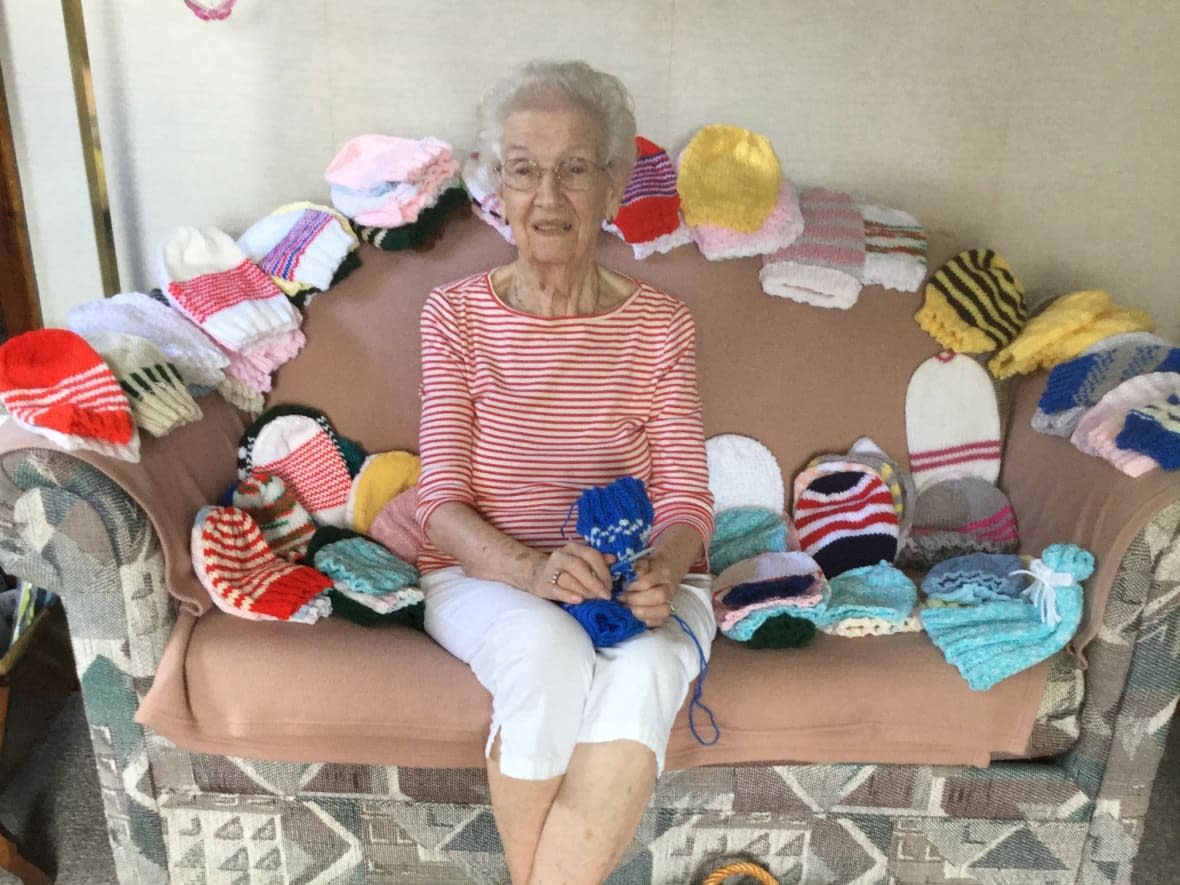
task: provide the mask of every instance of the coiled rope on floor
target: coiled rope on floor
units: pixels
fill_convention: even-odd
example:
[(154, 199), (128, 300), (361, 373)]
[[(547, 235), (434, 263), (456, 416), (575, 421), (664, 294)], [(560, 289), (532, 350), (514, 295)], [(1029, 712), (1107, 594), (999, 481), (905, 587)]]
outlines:
[(772, 875), (765, 867), (758, 863), (747, 861), (738, 861), (729, 863), (713, 871), (705, 880), (703, 885), (721, 885), (728, 877), (742, 875), (751, 876), (764, 885), (780, 885), (779, 880)]

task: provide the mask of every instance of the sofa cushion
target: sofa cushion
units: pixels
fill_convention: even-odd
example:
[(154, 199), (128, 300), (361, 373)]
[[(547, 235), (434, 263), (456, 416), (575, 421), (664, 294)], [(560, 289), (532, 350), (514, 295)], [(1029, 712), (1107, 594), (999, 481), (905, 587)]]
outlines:
[[(311, 626), (244, 621), (213, 610), (198, 618), (181, 615), (153, 686), (136, 719), (182, 746), (213, 753), (279, 760), (440, 767), (480, 766), (490, 720), (490, 698), (467, 667), (423, 634), (404, 627), (365, 628), (332, 618)], [(763, 761), (986, 764), (993, 755), (1023, 756), (1045, 686), (1047, 662), (1016, 675), (987, 692), (972, 692), (922, 633), (860, 639), (820, 635), (805, 649), (756, 651), (722, 638), (716, 639), (702, 699), (714, 712), (722, 736), (711, 748), (698, 744), (690, 733), (686, 703), (673, 729), (666, 759), (670, 768)]]

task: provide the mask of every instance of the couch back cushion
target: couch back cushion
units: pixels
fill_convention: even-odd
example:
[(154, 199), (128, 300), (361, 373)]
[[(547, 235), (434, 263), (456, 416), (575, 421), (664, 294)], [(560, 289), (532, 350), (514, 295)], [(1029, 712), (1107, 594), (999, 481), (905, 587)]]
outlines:
[[(603, 233), (598, 258), (606, 266), (658, 286), (688, 304), (696, 320), (699, 381), (707, 436), (728, 431), (753, 436), (774, 451), (786, 481), (816, 452), (843, 451), (859, 436), (869, 434), (888, 452), (905, 462), (904, 398), (911, 371), (939, 348), (912, 320), (923, 296), (867, 287), (851, 310), (822, 309), (766, 295), (759, 284), (760, 258), (708, 262), (691, 245), (639, 262), (621, 240)], [(492, 229), (462, 210), (449, 220), (440, 238), (427, 250), (387, 253), (363, 246), (361, 268), (310, 304), (304, 326), (308, 342), (298, 357), (278, 371), (268, 404), (297, 403), (324, 410), (341, 434), (358, 441), (369, 453), (395, 449), (417, 450), (419, 357), (418, 318), (424, 299), (432, 287), (511, 261), (516, 253)], [(935, 270), (958, 250), (952, 236), (931, 234), (928, 264)]]

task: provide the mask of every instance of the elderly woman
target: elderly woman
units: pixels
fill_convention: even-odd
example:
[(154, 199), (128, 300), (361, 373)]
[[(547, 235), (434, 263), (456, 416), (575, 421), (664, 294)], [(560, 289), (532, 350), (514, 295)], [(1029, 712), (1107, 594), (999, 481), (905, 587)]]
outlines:
[[(634, 833), (662, 766), (670, 729), (702, 659), (693, 638), (669, 617), (675, 611), (707, 654), (714, 629), (702, 552), (713, 528), (690, 314), (684, 305), (661, 291), (597, 264), (594, 254), (602, 223), (617, 211), (635, 157), (635, 125), (629, 94), (616, 78), (579, 63), (531, 63), (488, 92), (480, 104), (479, 158), (490, 165), (518, 250), (516, 261), (431, 291), (421, 317), (422, 377), (420, 520), (429, 539), (420, 556), (427, 630), (442, 646), (469, 665), (494, 700), (486, 754), (492, 804), (513, 882), (599, 882), (610, 873)], [(579, 623), (558, 604), (610, 597), (609, 561), (595, 549), (562, 534), (579, 492), (626, 475), (642, 478), (654, 503), (653, 540), (620, 599), (649, 629), (613, 647), (596, 649)]]

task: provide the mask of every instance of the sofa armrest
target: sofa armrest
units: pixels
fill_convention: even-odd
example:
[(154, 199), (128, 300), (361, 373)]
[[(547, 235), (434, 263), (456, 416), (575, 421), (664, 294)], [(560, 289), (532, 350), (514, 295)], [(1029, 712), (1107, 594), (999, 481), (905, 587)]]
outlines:
[(1155, 470), (1133, 480), (1103, 460), (1078, 451), (1068, 440), (1034, 431), (1030, 421), (1046, 382), (1045, 372), (1017, 379), (1011, 389), (1012, 407), (1000, 484), (1008, 496), (1017, 515), (1022, 552), (1035, 554), (1052, 542), (1073, 542), (1093, 552), (1097, 562), (1096, 572), (1086, 583), (1086, 609), (1072, 647), (1079, 657), (1101, 629), (1111, 591), (1131, 542), (1171, 505), (1180, 501), (1180, 474)]

